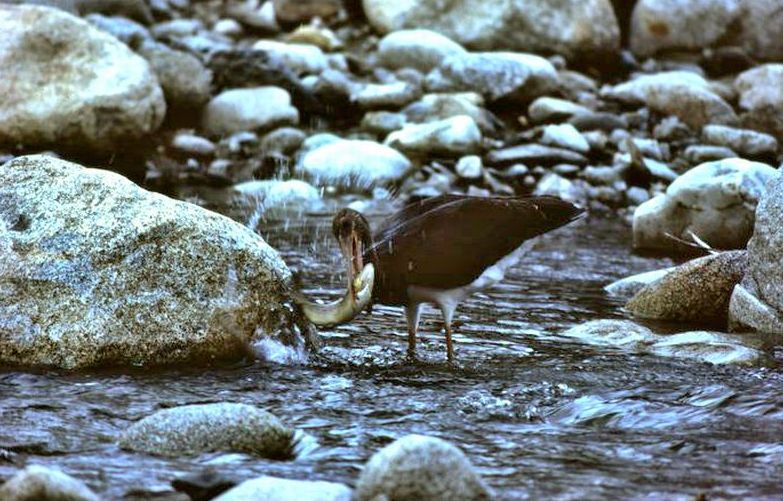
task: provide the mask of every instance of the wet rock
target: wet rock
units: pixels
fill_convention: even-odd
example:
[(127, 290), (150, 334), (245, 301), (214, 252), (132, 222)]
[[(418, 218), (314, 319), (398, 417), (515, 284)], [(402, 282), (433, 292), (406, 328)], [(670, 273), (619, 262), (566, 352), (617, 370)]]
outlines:
[(746, 337), (717, 332), (705, 331), (691, 331), (663, 337), (649, 347), (649, 351), (655, 355), (674, 358), (687, 359), (710, 363), (716, 365), (755, 365), (764, 360), (765, 355), (761, 350), (749, 345)]
[(555, 196), (564, 200), (583, 205), (587, 199), (587, 191), (585, 186), (577, 181), (572, 181), (554, 173), (547, 173), (539, 182), (534, 191), (534, 195), (544, 195)]
[(421, 124), (406, 124), (401, 130), (391, 133), (383, 143), (389, 146), (404, 151), (437, 154), (456, 155), (477, 152), (481, 146), (482, 137), (481, 132), (470, 116), (460, 115), (454, 117), (438, 121)]
[(468, 155), (470, 156), (465, 156), (459, 159), (455, 167), (455, 171), (460, 178), (467, 179), (478, 179), (482, 177), (483, 173), (483, 164), (481, 158), (475, 155)]
[(778, 172), (768, 165), (736, 158), (700, 164), (679, 177), (667, 188), (666, 193), (657, 196), (637, 208), (633, 220), (634, 247), (672, 251), (682, 250), (679, 243), (665, 235), (669, 234), (690, 242), (690, 231), (715, 248), (724, 249), (743, 248), (753, 232), (754, 211), (760, 197), (767, 192), (767, 183), (780, 176)]
[(430, 92), (452, 92), (471, 91), (480, 94), (491, 101), (503, 99), (513, 101), (526, 102), (553, 90), (557, 84), (557, 73), (549, 61), (533, 54), (506, 52), (475, 53), (455, 54), (444, 59), (439, 66), (429, 73), (426, 79), (426, 86)]
[(466, 456), (456, 447), (441, 439), (418, 435), (408, 435), (387, 446), (372, 456), (365, 466), (357, 482), (354, 497), (358, 501), (368, 501), (380, 499), (425, 499), (433, 501), (453, 501), (491, 499), (493, 494), (476, 472)]
[(696, 144), (687, 147), (683, 153), (684, 158), (692, 165), (698, 165), (707, 162), (740, 157), (732, 150), (724, 146), (716, 146)]
[(755, 157), (769, 155), (774, 155), (778, 149), (778, 144), (776, 139), (770, 135), (749, 130), (717, 125), (709, 125), (704, 128), (702, 132), (702, 138), (706, 143), (727, 147), (746, 156)]
[(561, 124), (559, 125), (550, 125), (545, 127), (542, 135), (541, 142), (546, 145), (569, 149), (584, 154), (589, 153), (590, 149), (590, 145), (574, 126), (570, 124)]
[(634, 275), (616, 281), (604, 287), (604, 290), (610, 295), (618, 297), (624, 297), (629, 299), (646, 286), (651, 284), (656, 283), (674, 269), (674, 267), (655, 270)]
[(747, 272), (740, 286), (735, 289), (731, 299), (730, 312), (730, 323), (733, 330), (753, 330), (762, 332), (783, 333), (783, 262), (783, 254), (781, 250), (783, 243), (783, 182), (780, 177), (770, 184), (768, 193), (763, 196), (756, 212), (756, 221), (753, 236), (748, 243), (748, 255), (749, 263)]
[(210, 101), (204, 109), (202, 117), (202, 126), (207, 134), (211, 136), (229, 135), (235, 132), (251, 130), (266, 129), (282, 125), (298, 124), (299, 116), (297, 109), (292, 106), (290, 95), (284, 89), (269, 86), (243, 89), (228, 90), (221, 93)]
[(300, 210), (315, 208), (321, 201), (320, 191), (308, 183), (300, 180), (254, 180), (235, 185), (232, 189), (233, 193), (246, 200), (248, 204), (262, 208), (264, 212), (277, 209), (293, 208)]
[(729, 300), (734, 287), (743, 278), (747, 265), (746, 251), (731, 251), (703, 257), (676, 267), (659, 280), (644, 287), (626, 304), (626, 309), (635, 316), (643, 318), (678, 321), (723, 327), (727, 326)]
[(0, 93), (4, 98), (0, 104), (0, 142), (33, 146), (51, 145), (106, 151), (154, 132), (162, 122), (166, 111), (163, 93), (147, 63), (114, 37), (81, 20), (59, 10), (35, 6), (0, 5), (0, 67), (15, 78), (0, 78)]
[(171, 146), (175, 149), (181, 152), (192, 155), (201, 156), (206, 156), (214, 154), (216, 147), (214, 143), (205, 138), (189, 133), (178, 133), (171, 142)]
[(436, 121), (445, 119), (460, 115), (467, 115), (475, 121), (483, 133), (494, 133), (501, 124), (499, 120), (487, 110), (483, 108), (484, 102), (483, 98), (478, 94), (470, 92), (465, 93), (443, 94), (426, 94), (419, 100), (405, 107), (402, 112), (410, 122), (417, 123)]
[(225, 14), (230, 17), (249, 27), (270, 33), (276, 33), (281, 30), (276, 18), (273, 2), (262, 0), (250, 0), (246, 1), (225, 2)]
[(576, 152), (570, 150), (537, 144), (524, 144), (492, 151), (487, 155), (486, 160), (488, 164), (497, 165), (507, 165), (513, 163), (543, 163), (547, 164), (568, 163), (579, 165), (585, 165), (587, 161), (586, 157)]
[(357, 104), (363, 109), (391, 108), (398, 109), (418, 99), (421, 95), (421, 90), (419, 86), (406, 82), (394, 82), (385, 84), (368, 84), (357, 86), (351, 96), (351, 100)]
[(401, 179), (411, 166), (411, 162), (403, 155), (393, 148), (372, 141), (360, 140), (346, 140), (338, 139), (313, 147), (309, 138), (305, 143), (305, 152), (300, 156), (296, 167), (297, 171), (311, 179), (318, 185), (329, 185), (345, 188), (352, 188), (356, 187), (364, 189), (390, 183)]
[(294, 431), (283, 425), (277, 417), (259, 408), (244, 404), (221, 402), (208, 404), (187, 405), (161, 410), (133, 424), (120, 435), (119, 444), (121, 449), (161, 456), (174, 457), (200, 454), (206, 452), (241, 452), (272, 459), (287, 459), (292, 457)]
[(152, 35), (146, 27), (132, 20), (123, 17), (109, 16), (105, 16), (101, 14), (90, 14), (84, 18), (94, 26), (114, 36), (127, 45), (132, 48), (138, 47), (141, 43), (152, 40)]
[(424, 29), (396, 30), (382, 38), (378, 45), (378, 64), (391, 68), (411, 67), (426, 73), (438, 65), (441, 61), (449, 56), (466, 52), (462, 46), (449, 38), (434, 31)]
[(259, 50), (267, 52), (271, 57), (279, 59), (283, 64), (298, 74), (318, 74), (328, 67), (328, 63), (326, 57), (320, 48), (314, 45), (295, 43), (285, 43), (272, 40), (259, 40), (252, 46), (253, 50)]
[(274, 11), (278, 20), (284, 23), (296, 24), (306, 22), (315, 17), (324, 18), (328, 18), (337, 14), (342, 6), (341, 0), (273, 0)]
[(168, 105), (173, 108), (180, 110), (198, 110), (211, 98), (211, 90), (212, 76), (199, 59), (187, 53), (171, 49), (165, 45), (152, 42), (141, 44), (137, 52), (148, 61), (162, 88)]
[(565, 337), (575, 338), (585, 343), (595, 345), (605, 345), (629, 348), (639, 348), (652, 343), (659, 338), (648, 328), (627, 320), (594, 320), (573, 327), (560, 334)]
[(485, 2), (481, 0), (465, 0), (444, 9), (443, 4), (435, 0), (426, 0), (415, 2), (404, 2), (385, 0), (364, 0), (364, 9), (370, 23), (382, 33), (414, 28), (424, 28), (439, 32), (461, 44), (475, 49), (486, 50), (500, 49), (542, 52), (555, 52), (569, 56), (587, 53), (616, 53), (619, 49), (619, 29), (611, 4), (608, 0), (567, 1), (541, 0), (512, 0), (501, 4)]
[(16, 474), (0, 487), (0, 499), (7, 501), (97, 501), (101, 499), (95, 494), (81, 481), (73, 478), (60, 471), (43, 466), (31, 465)]
[(644, 75), (627, 82), (611, 87), (605, 88), (602, 93), (603, 97), (613, 99), (630, 104), (643, 104), (656, 112), (675, 116), (691, 127), (698, 129), (708, 124), (718, 124), (733, 125), (737, 123), (738, 119), (730, 105), (721, 97), (713, 91), (708, 82), (698, 74), (685, 71), (671, 71), (648, 75)]
[(745, 112), (741, 116), (743, 125), (749, 128), (766, 132), (773, 135), (779, 140), (783, 140), (783, 64), (766, 64), (749, 70), (740, 74), (734, 82), (734, 86), (739, 94), (739, 108)]
[(43, 156), (26, 156), (0, 166), (0, 287), (0, 319), (0, 362), (7, 365), (50, 366), (73, 369), (112, 365), (135, 366), (192, 363), (243, 357), (249, 341), (268, 335), (288, 344), (301, 344), (301, 336), (310, 336), (310, 328), (290, 311), (288, 289), (290, 272), (274, 250), (252, 231), (212, 212), (144, 190), (119, 175)]
[(783, 22), (777, 14), (781, 5), (776, 0), (710, 0), (695, 2), (687, 0), (671, 0), (664, 2), (657, 0), (640, 0), (634, 10), (630, 38), (630, 44), (633, 52), (641, 56), (650, 56), (659, 51), (688, 49), (695, 50), (729, 44), (743, 47), (749, 54), (758, 58), (778, 60), (783, 56), (783, 46), (778, 35), (783, 29)]
[(352, 490), (344, 484), (321, 481), (310, 481), (286, 479), (267, 476), (246, 481), (216, 498), (215, 501), (243, 501), (252, 499), (259, 501), (352, 501)]
[(581, 105), (565, 100), (556, 98), (546, 97), (540, 97), (531, 103), (528, 109), (528, 116), (533, 123), (545, 123), (566, 120), (575, 115), (586, 113), (590, 113), (591, 110)]

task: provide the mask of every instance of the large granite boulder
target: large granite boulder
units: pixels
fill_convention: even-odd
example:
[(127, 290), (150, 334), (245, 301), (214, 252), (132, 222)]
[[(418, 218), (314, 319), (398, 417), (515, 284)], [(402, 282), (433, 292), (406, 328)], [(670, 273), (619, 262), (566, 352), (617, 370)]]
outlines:
[(222, 402), (218, 403), (187, 405), (161, 410), (136, 422), (122, 433), (119, 444), (122, 449), (161, 456), (176, 457), (184, 455), (195, 455), (207, 452), (241, 452), (273, 459), (288, 459), (293, 456), (294, 430), (283, 425), (279, 419), (270, 413), (251, 405), (235, 403)]
[(753, 235), (748, 244), (748, 269), (741, 284), (735, 287), (731, 299), (729, 313), (730, 328), (739, 331), (750, 330), (783, 334), (783, 223), (783, 178), (779, 178), (772, 183), (768, 192), (762, 199), (756, 212), (756, 221)]
[(750, 128), (770, 133), (783, 142), (783, 64), (765, 64), (741, 73), (734, 82), (735, 89), (739, 95), (740, 118), (744, 126)]
[(603, 97), (620, 101), (627, 104), (644, 105), (657, 112), (667, 115), (674, 115), (692, 128), (699, 129), (708, 124), (735, 125), (738, 119), (732, 107), (712, 89), (708, 81), (696, 73), (684, 71), (670, 71), (660, 73), (640, 76), (615, 86), (605, 88), (602, 92)]
[(668, 235), (687, 241), (692, 241), (691, 232), (713, 247), (720, 249), (734, 249), (743, 248), (753, 232), (754, 214), (758, 201), (767, 190), (768, 183), (779, 176), (779, 171), (768, 165), (737, 158), (732, 158), (701, 164), (677, 178), (665, 192), (640, 205), (633, 214), (633, 239), (635, 248), (674, 251), (682, 251), (682, 245)]
[(779, 16), (780, 2), (775, 0), (639, 0), (634, 10), (631, 23), (630, 41), (631, 49), (640, 56), (650, 56), (659, 51), (672, 50), (697, 50), (721, 46), (739, 46), (756, 58), (767, 60), (780, 60), (783, 56), (783, 42), (779, 35), (783, 28), (783, 16)]
[(0, 78), (0, 143), (104, 151), (154, 132), (163, 120), (166, 108), (162, 90), (148, 63), (115, 38), (86, 22), (63, 11), (45, 7), (0, 5), (0, 66), (5, 77)]
[(507, 0), (500, 2), (489, 2), (482, 0), (451, 0), (446, 8), (441, 0), (363, 0), (365, 13), (371, 24), (382, 33), (406, 29), (422, 28), (436, 31), (470, 48), (484, 50), (513, 50), (537, 52), (557, 52), (570, 57), (586, 53), (606, 53), (619, 51), (620, 34), (618, 25), (610, 0)]
[(298, 344), (302, 330), (309, 336), (312, 328), (298, 319), (288, 293), (290, 272), (277, 253), (253, 232), (221, 215), (144, 190), (117, 174), (42, 156), (21, 157), (0, 166), (0, 364), (58, 367), (72, 369), (113, 365), (156, 365), (244, 357), (250, 342), (267, 336), (291, 344)]

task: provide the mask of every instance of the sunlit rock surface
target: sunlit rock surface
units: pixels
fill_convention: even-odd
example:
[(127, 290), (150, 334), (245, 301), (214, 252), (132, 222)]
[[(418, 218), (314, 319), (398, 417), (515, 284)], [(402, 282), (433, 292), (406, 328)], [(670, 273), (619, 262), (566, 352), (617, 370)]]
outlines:
[(207, 134), (214, 136), (228, 135), (237, 132), (264, 129), (270, 129), (277, 126), (298, 124), (299, 119), (299, 111), (291, 105), (291, 99), (289, 93), (282, 88), (271, 86), (226, 90), (213, 98), (206, 106), (202, 115), (202, 125)]
[(663, 114), (676, 116), (689, 126), (697, 129), (712, 123), (716, 124), (733, 125), (738, 124), (738, 119), (733, 109), (709, 84), (703, 77), (695, 73), (684, 71), (671, 71), (648, 75), (643, 75), (624, 83), (603, 89), (602, 96), (630, 104), (644, 104), (653, 110)]
[(6, 76), (0, 80), (0, 143), (65, 147), (103, 151), (154, 132), (162, 123), (166, 109), (163, 93), (148, 63), (115, 38), (84, 21), (60, 10), (35, 6), (0, 5), (0, 66)]
[(604, 291), (613, 296), (624, 297), (629, 299), (647, 285), (657, 282), (675, 268), (672, 267), (663, 269), (655, 270), (634, 275), (613, 282), (604, 287)]
[(466, 115), (459, 115), (454, 117), (437, 121), (420, 124), (407, 124), (401, 130), (391, 133), (384, 143), (399, 150), (423, 153), (455, 155), (478, 152), (481, 147), (482, 136), (481, 132), (473, 119)]
[(267, 476), (246, 481), (216, 498), (215, 501), (245, 501), (250, 499), (260, 501), (351, 501), (352, 492), (350, 488), (343, 484), (321, 481), (312, 481), (285, 479)]
[(226, 218), (190, 204), (145, 191), (119, 175), (42, 156), (21, 157), (0, 166), (0, 362), (7, 364), (62, 367), (70, 369), (109, 365), (155, 365), (243, 357), (249, 342), (269, 335), (289, 344), (298, 344), (300, 328), (288, 295), (289, 270), (276, 252), (256, 234)]
[(447, 9), (440, 0), (363, 0), (364, 9), (370, 23), (380, 32), (385, 33), (404, 29), (423, 28), (437, 31), (459, 43), (474, 49), (487, 50), (512, 50), (554, 52), (569, 56), (587, 53), (609, 53), (619, 50), (620, 32), (610, 0), (509, 0), (502, 2), (488, 2), (481, 0), (459, 0), (450, 2)]
[(434, 31), (424, 29), (396, 30), (382, 38), (378, 45), (378, 53), (379, 63), (390, 68), (412, 67), (426, 73), (439, 64), (445, 58), (454, 54), (462, 54), (467, 51), (459, 44), (447, 37)]
[(731, 298), (730, 311), (730, 323), (734, 330), (754, 330), (764, 332), (783, 333), (783, 179), (779, 178), (771, 184), (769, 192), (763, 197), (756, 212), (756, 223), (753, 236), (748, 243), (748, 269), (740, 286), (736, 287)]
[(419, 435), (408, 435), (385, 447), (371, 457), (365, 466), (357, 482), (354, 496), (357, 501), (370, 501), (380, 499), (425, 499), (433, 501), (468, 501), (492, 498), (492, 493), (474, 469), (467, 457), (455, 446), (441, 439)]
[(118, 443), (122, 449), (162, 456), (194, 455), (206, 452), (242, 452), (273, 459), (286, 459), (292, 457), (294, 432), (273, 415), (263, 410), (250, 405), (233, 403), (214, 403), (210, 404), (188, 405), (161, 410), (135, 423), (122, 433)]
[(675, 268), (659, 280), (643, 288), (626, 304), (626, 308), (632, 315), (642, 318), (678, 321), (723, 327), (727, 326), (729, 300), (734, 286), (741, 281), (747, 267), (747, 255), (745, 251), (729, 251), (696, 259)]
[(97, 501), (101, 499), (95, 494), (81, 481), (73, 478), (62, 472), (44, 466), (32, 465), (17, 473), (0, 487), (0, 499), (7, 501)]
[(744, 247), (753, 232), (754, 213), (759, 200), (766, 192), (769, 182), (779, 177), (779, 172), (769, 165), (735, 158), (700, 164), (679, 177), (667, 188), (666, 193), (657, 196), (639, 206), (634, 213), (633, 224), (634, 247), (670, 251), (681, 251), (681, 245), (666, 234), (691, 242), (691, 232), (711, 246), (721, 249), (734, 249)]
[(783, 141), (783, 64), (766, 64), (748, 70), (740, 74), (734, 82), (734, 86), (739, 95), (739, 105), (742, 123), (747, 127), (773, 134), (779, 141)]

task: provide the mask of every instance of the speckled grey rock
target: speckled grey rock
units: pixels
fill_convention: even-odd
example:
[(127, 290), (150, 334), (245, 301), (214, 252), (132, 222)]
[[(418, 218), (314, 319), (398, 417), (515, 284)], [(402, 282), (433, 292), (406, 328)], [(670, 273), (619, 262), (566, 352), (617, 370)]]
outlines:
[(148, 61), (162, 88), (168, 105), (178, 110), (197, 111), (211, 98), (212, 73), (203, 65), (199, 59), (188, 53), (172, 49), (161, 43), (147, 42), (140, 45), (136, 51)]
[(727, 147), (743, 155), (747, 156), (774, 155), (778, 149), (778, 142), (773, 136), (755, 131), (719, 125), (707, 125), (702, 132), (702, 138), (706, 143)]
[(397, 0), (363, 0), (364, 10), (370, 23), (383, 34), (403, 29), (422, 28), (434, 30), (468, 47), (484, 50), (516, 50), (559, 53), (569, 56), (586, 53), (613, 53), (619, 49), (619, 28), (610, 0), (509, 0), (502, 2), (487, 2), (483, 0), (455, 0), (445, 4), (440, 0), (401, 1)]
[(711, 88), (708, 82), (698, 74), (685, 71), (672, 71), (640, 76), (628, 82), (605, 88), (602, 92), (603, 97), (631, 104), (644, 104), (654, 111), (669, 115), (674, 115), (691, 127), (699, 129), (708, 124), (734, 125), (738, 123), (738, 118), (729, 104)]
[(475, 501), (493, 498), (493, 494), (476, 472), (465, 455), (457, 448), (448, 442), (437, 438), (418, 435), (408, 435), (385, 447), (372, 456), (365, 466), (357, 482), (354, 494), (355, 501), (371, 501), (382, 499), (393, 501), (411, 499), (419, 499), (431, 501)]
[(723, 327), (727, 326), (729, 300), (734, 286), (742, 280), (747, 266), (747, 256), (745, 251), (729, 251), (696, 259), (675, 268), (660, 279), (642, 288), (626, 305), (626, 309), (635, 316), (644, 318), (688, 322), (705, 325), (714, 325)]
[(245, 404), (221, 402), (209, 404), (186, 405), (158, 411), (133, 424), (120, 435), (119, 445), (122, 449), (155, 455), (174, 457), (186, 455), (195, 455), (206, 452), (241, 452), (272, 459), (286, 459), (292, 457), (294, 431), (283, 425), (277, 417), (259, 408)]
[(420, 124), (407, 124), (400, 130), (392, 133), (385, 139), (384, 144), (403, 151), (436, 154), (458, 155), (477, 152), (481, 147), (482, 137), (481, 132), (471, 117), (464, 115), (459, 115), (448, 119)]
[(258, 501), (352, 501), (352, 490), (344, 484), (321, 481), (312, 481), (294, 480), (265, 476), (259, 478), (248, 480), (217, 497), (213, 501), (245, 501), (249, 500)]
[(755, 67), (740, 74), (734, 82), (734, 86), (739, 95), (739, 107), (743, 112), (741, 116), (742, 122), (745, 127), (766, 132), (774, 135), (779, 141), (783, 141), (783, 64), (766, 64)]
[(247, 228), (215, 213), (144, 190), (128, 180), (109, 171), (90, 169), (46, 156), (26, 156), (0, 166), (0, 352), (0, 363), (5, 365), (50, 366), (73, 369), (113, 365), (132, 366), (211, 362), (216, 359), (235, 359), (245, 355), (248, 343), (267, 336), (295, 345), (302, 335), (311, 336), (310, 328), (292, 312), (288, 286), (290, 272), (275, 250)]
[(613, 282), (604, 287), (605, 291), (612, 296), (623, 297), (629, 299), (646, 286), (657, 282), (675, 268), (671, 267), (669, 268), (655, 270), (634, 275)]
[(17, 473), (0, 487), (0, 498), (4, 501), (97, 501), (101, 499), (89, 489), (84, 483), (61, 472), (44, 466), (32, 465)]
[(114, 37), (82, 20), (60, 10), (37, 6), (0, 4), (0, 68), (13, 78), (0, 78), (0, 143), (22, 144), (28, 146), (56, 146), (105, 151), (153, 132), (160, 126), (166, 111), (163, 93), (147, 62)]
[(381, 65), (392, 68), (412, 67), (424, 72), (428, 72), (445, 58), (451, 55), (467, 52), (462, 46), (449, 38), (434, 31), (423, 29), (393, 31), (381, 39), (378, 45), (378, 60)]
[(660, 194), (638, 207), (634, 213), (633, 224), (634, 247), (677, 252), (682, 249), (680, 244), (665, 235), (669, 234), (687, 241), (691, 241), (690, 231), (715, 248), (724, 249), (743, 248), (752, 234), (755, 208), (761, 196), (766, 193), (768, 183), (779, 176), (779, 172), (769, 165), (736, 158), (700, 164), (677, 178), (667, 189), (665, 194)]
[(475, 53), (455, 54), (444, 59), (441, 64), (428, 74), (426, 80), (427, 89), (431, 92), (454, 92), (471, 91), (480, 94), (491, 101), (502, 99), (524, 102), (531, 100), (555, 89), (558, 81), (557, 73), (549, 61), (539, 56), (524, 53), (504, 52)]
[(770, 185), (768, 193), (763, 196), (756, 212), (756, 222), (753, 236), (748, 243), (748, 252), (749, 266), (741, 285), (736, 288), (732, 296), (730, 308), (730, 324), (734, 330), (752, 330), (764, 332), (783, 333), (783, 223), (783, 178), (779, 178)]
[(317, 185), (329, 185), (347, 189), (358, 188), (362, 190), (396, 181), (403, 177), (411, 166), (411, 162), (403, 154), (392, 148), (372, 141), (362, 140), (347, 140), (322, 135), (324, 139), (318, 139), (318, 144), (313, 144), (315, 137), (308, 138), (296, 165), (296, 172), (311, 180)]
[(410, 122), (417, 123), (436, 121), (460, 115), (470, 116), (484, 133), (493, 133), (500, 122), (487, 110), (483, 108), (484, 100), (481, 95), (471, 92), (463, 93), (427, 94), (417, 101), (406, 106), (402, 112)]
[(235, 132), (250, 130), (267, 129), (282, 125), (289, 125), (298, 124), (299, 114), (297, 109), (291, 105), (291, 98), (287, 91), (279, 87), (267, 86), (242, 89), (236, 89), (224, 91), (210, 101), (205, 108), (202, 115), (202, 126), (207, 134), (213, 136), (229, 135)]

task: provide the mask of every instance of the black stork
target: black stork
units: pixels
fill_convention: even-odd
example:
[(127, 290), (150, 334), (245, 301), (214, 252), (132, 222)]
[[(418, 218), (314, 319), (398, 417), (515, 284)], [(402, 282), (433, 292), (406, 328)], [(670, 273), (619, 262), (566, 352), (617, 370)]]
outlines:
[(373, 238), (368, 221), (359, 212), (349, 209), (341, 209), (333, 219), (332, 231), (338, 241), (348, 269), (348, 289), (343, 299), (327, 305), (317, 304), (298, 298), (304, 312), (315, 325), (335, 325), (349, 321), (366, 307), (374, 303), (405, 307), (408, 329), (408, 356), (415, 359), (416, 337), (422, 303), (432, 303), (440, 309), (444, 322), (448, 361), (453, 361), (452, 320), (456, 307), (469, 295), (488, 288), (501, 281), (507, 269), (517, 263), (528, 246), (524, 245), (529, 239), (565, 225), (580, 217), (584, 211), (573, 204), (551, 196), (507, 197), (478, 197), (449, 194), (411, 203), (385, 221)]

